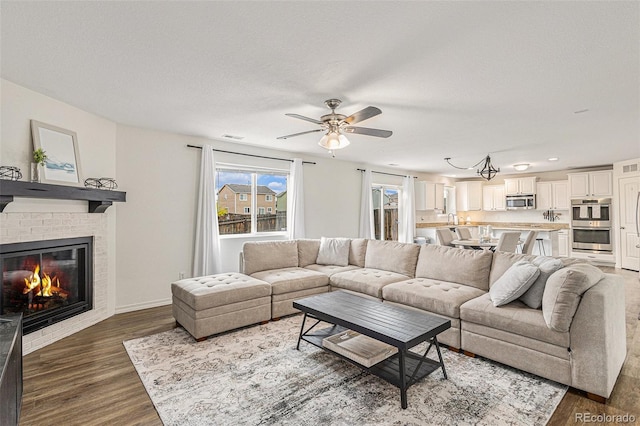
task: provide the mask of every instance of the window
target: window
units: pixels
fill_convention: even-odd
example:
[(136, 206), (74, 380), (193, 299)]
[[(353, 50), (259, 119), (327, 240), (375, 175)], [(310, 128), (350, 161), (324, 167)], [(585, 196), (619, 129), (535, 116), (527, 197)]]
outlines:
[(398, 218), (400, 194), (400, 188), (391, 186), (374, 185), (372, 189), (374, 216), (375, 239), (382, 240), (398, 240)]
[(218, 212), (219, 232), (220, 236), (242, 234), (256, 234), (264, 232), (283, 232), (287, 230), (286, 194), (288, 177), (288, 171), (282, 170), (275, 171), (260, 169), (238, 169), (218, 164), (216, 172), (217, 208)]

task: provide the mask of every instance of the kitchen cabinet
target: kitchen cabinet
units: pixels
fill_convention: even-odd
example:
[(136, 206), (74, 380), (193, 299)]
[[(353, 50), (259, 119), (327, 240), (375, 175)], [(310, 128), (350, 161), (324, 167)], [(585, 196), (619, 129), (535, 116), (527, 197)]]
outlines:
[(557, 257), (569, 257), (569, 235), (568, 230), (559, 230), (558, 233), (558, 250)]
[(442, 183), (427, 182), (423, 181), (418, 181), (415, 185), (415, 210), (444, 210), (444, 184)]
[(505, 179), (505, 195), (509, 195), (536, 194), (536, 177), (528, 177), (524, 178)]
[(482, 200), (483, 210), (488, 211), (506, 211), (505, 194), (505, 185), (484, 185), (482, 191), (483, 191)]
[(478, 211), (482, 209), (482, 182), (478, 181), (470, 181), (464, 182), (456, 182), (456, 207), (457, 211)]
[(567, 210), (570, 208), (568, 190), (569, 185), (568, 181), (555, 181), (551, 182), (537, 182), (536, 207), (537, 210)]
[(570, 198), (590, 197), (610, 197), (613, 193), (613, 175), (611, 170), (606, 170), (602, 171), (577, 173), (572, 173), (568, 175), (569, 179)]

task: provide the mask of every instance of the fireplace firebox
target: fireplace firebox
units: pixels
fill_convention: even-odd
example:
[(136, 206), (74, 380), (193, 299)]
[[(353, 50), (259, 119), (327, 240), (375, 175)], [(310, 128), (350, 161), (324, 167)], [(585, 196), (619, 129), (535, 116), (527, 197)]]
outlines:
[(0, 245), (0, 267), (2, 271), (2, 283), (0, 295), (0, 314), (23, 313), (23, 334), (29, 333), (92, 309), (93, 303), (93, 237), (76, 238), (38, 241)]

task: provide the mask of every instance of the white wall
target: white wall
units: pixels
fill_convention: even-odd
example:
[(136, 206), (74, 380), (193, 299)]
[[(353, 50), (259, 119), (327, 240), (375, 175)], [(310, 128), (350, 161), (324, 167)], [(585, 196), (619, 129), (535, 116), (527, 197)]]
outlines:
[[(117, 125), (117, 172), (119, 185), (127, 192), (127, 202), (118, 208), (117, 249), (117, 311), (121, 312), (170, 303), (170, 283), (178, 279), (181, 271), (191, 277), (194, 233), (196, 197), (200, 163), (200, 150), (186, 147), (187, 144), (198, 145), (208, 143), (219, 149), (282, 158), (294, 158), (295, 154), (227, 142)], [(361, 172), (356, 170), (364, 165), (326, 157), (313, 157), (304, 155), (302, 159), (318, 163), (304, 166), (305, 210), (306, 236), (310, 238), (325, 236), (357, 237), (359, 226)], [(248, 166), (256, 166), (288, 170), (291, 163), (215, 152), (216, 162)], [(246, 237), (222, 237), (221, 242), (223, 271), (238, 271), (238, 257)], [(402, 183), (400, 178), (376, 175), (380, 183)], [(402, 174), (404, 170), (373, 169)]]
[[(113, 122), (2, 79), (0, 83), (1, 106), (0, 155), (0, 165), (18, 166), (23, 174), (23, 180), (29, 179), (29, 167), (33, 148), (30, 125), (32, 119), (75, 131), (78, 138), (79, 157), (84, 177), (116, 177), (116, 126)], [(87, 201), (42, 200), (18, 198), (4, 209), (4, 213), (59, 212), (87, 213)], [(116, 211), (118, 207), (115, 202), (105, 213), (107, 220), (108, 281), (108, 315), (113, 315), (115, 309), (116, 243)]]

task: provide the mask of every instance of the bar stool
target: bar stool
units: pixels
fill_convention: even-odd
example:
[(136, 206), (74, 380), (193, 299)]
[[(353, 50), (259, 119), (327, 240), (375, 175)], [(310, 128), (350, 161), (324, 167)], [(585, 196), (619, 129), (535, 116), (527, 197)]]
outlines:
[(536, 240), (538, 247), (539, 253), (540, 253), (545, 256), (546, 256), (546, 252), (545, 250), (543, 238), (536, 238)]

